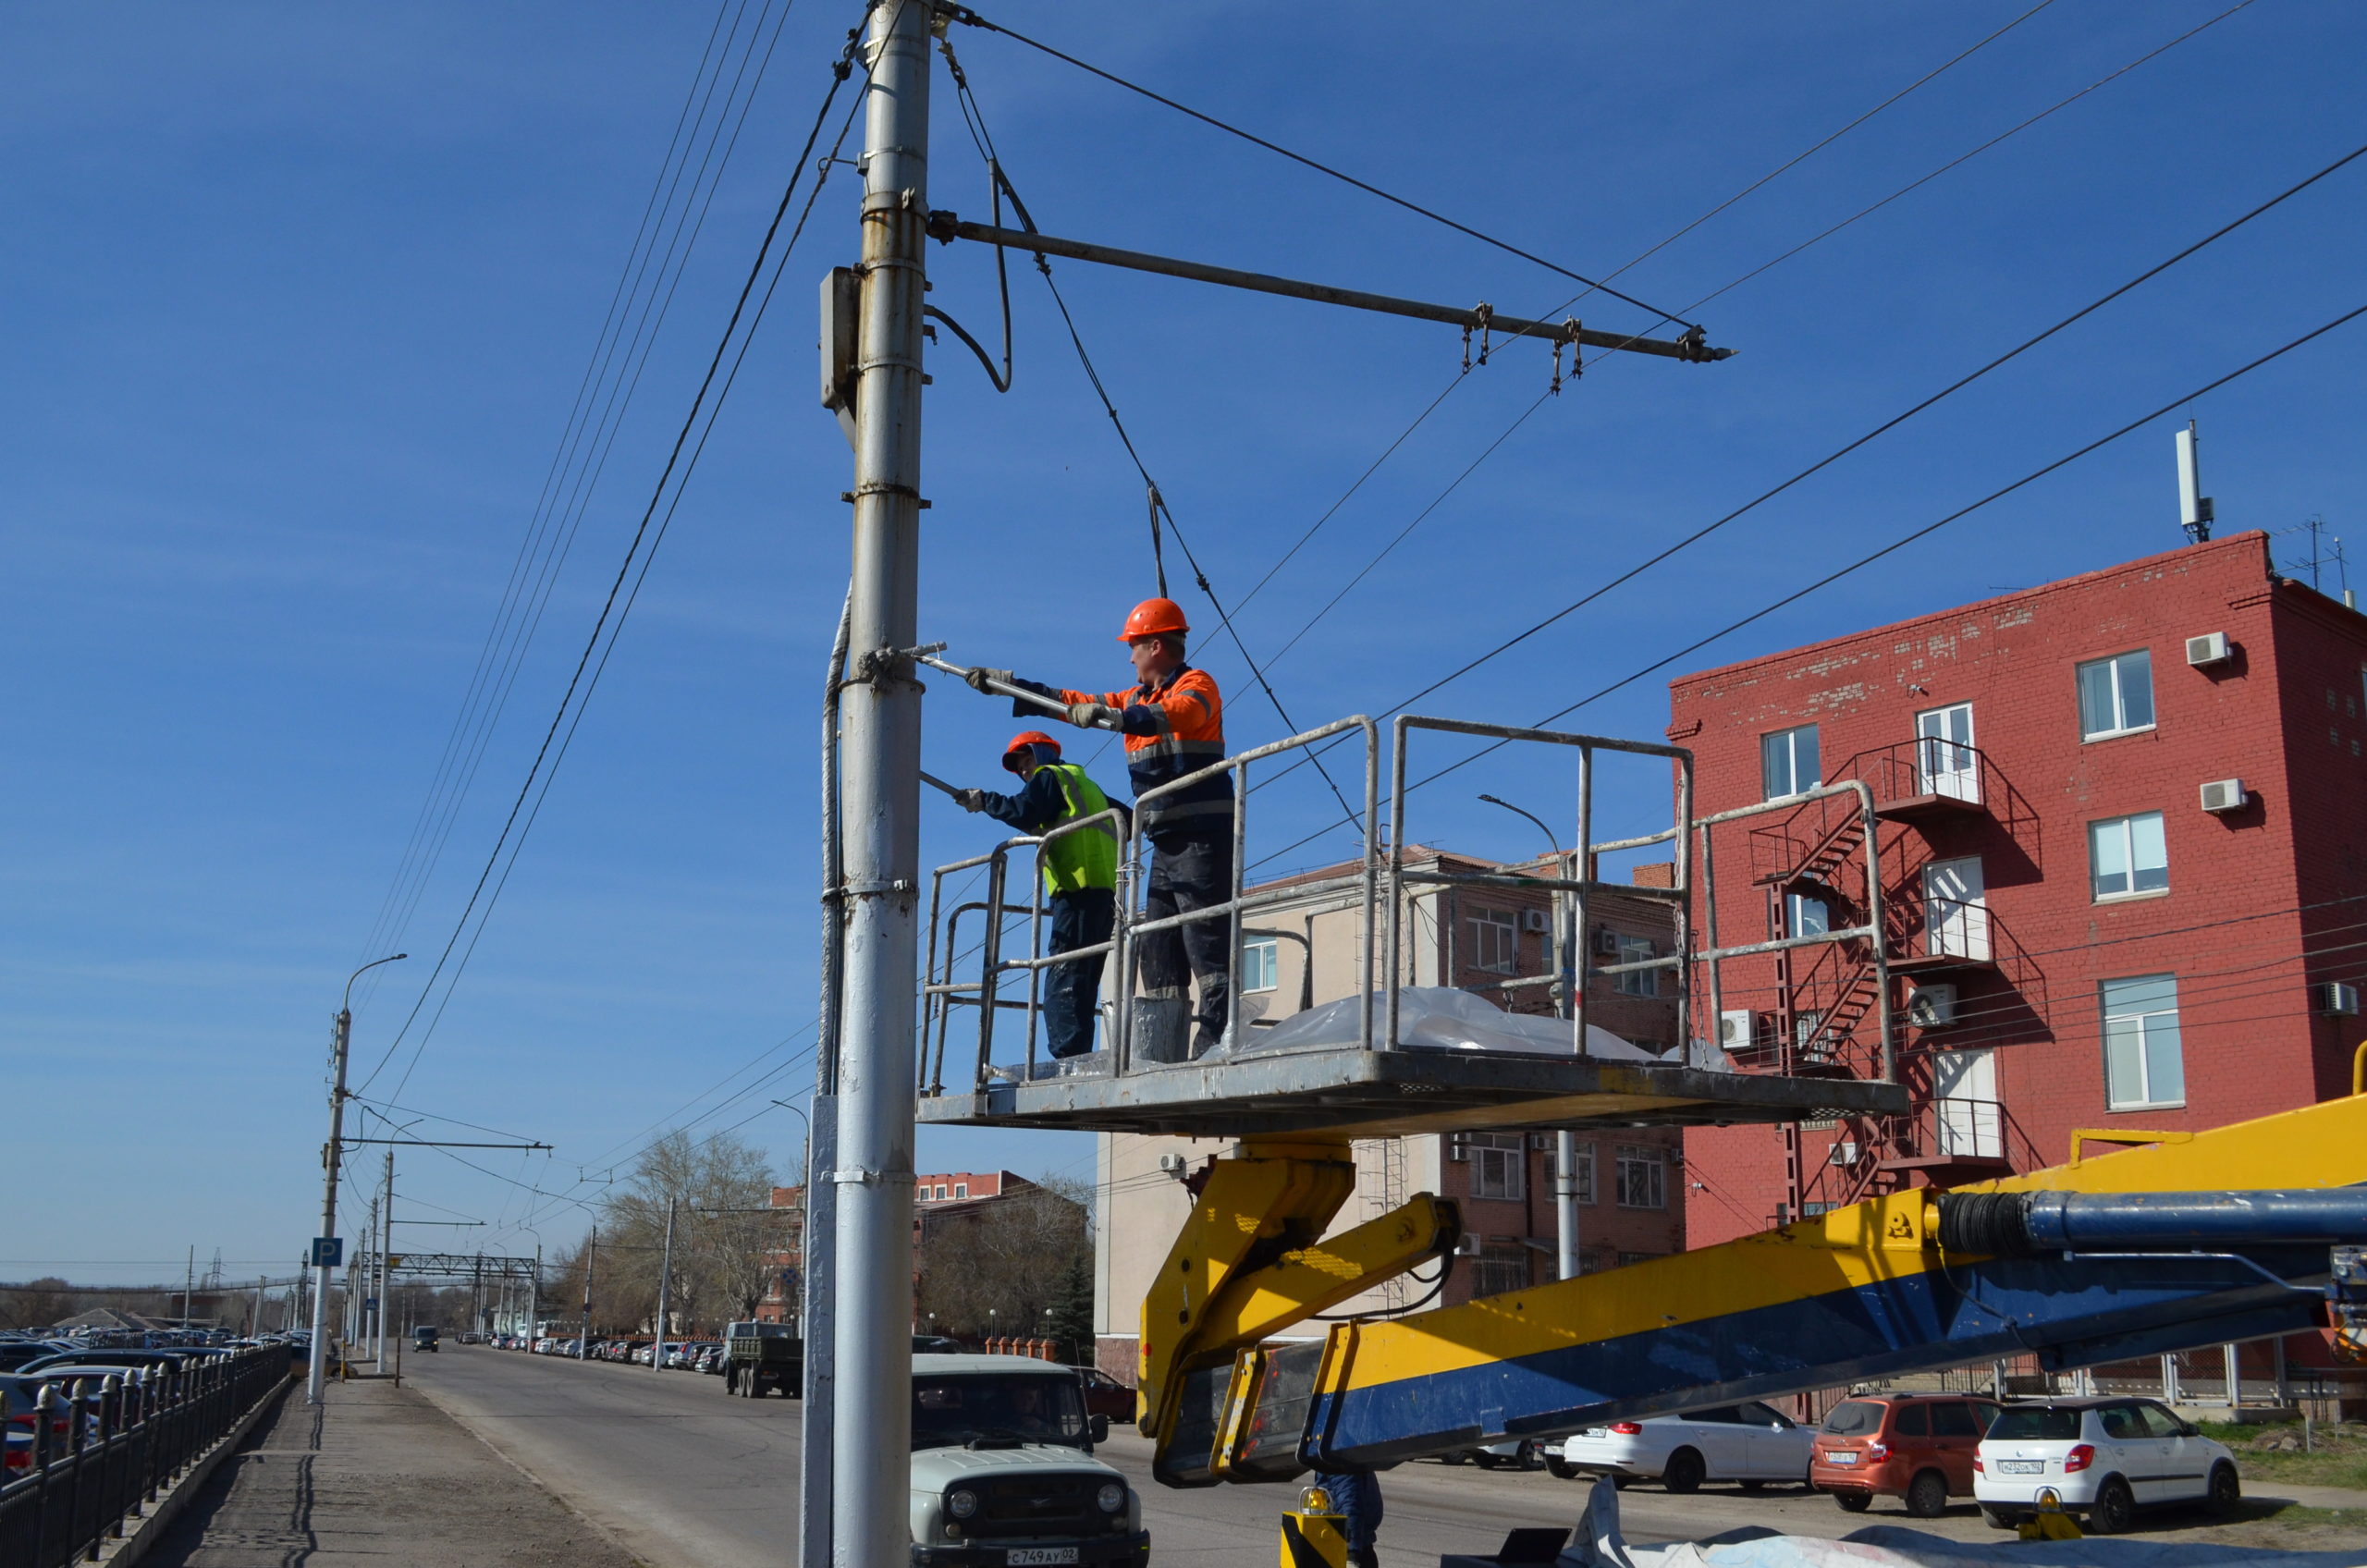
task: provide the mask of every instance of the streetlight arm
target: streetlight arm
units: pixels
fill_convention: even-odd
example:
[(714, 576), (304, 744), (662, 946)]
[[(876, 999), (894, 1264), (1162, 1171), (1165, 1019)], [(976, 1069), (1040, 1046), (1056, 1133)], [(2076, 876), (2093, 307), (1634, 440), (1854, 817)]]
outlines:
[(408, 954), (399, 952), (364, 965), (350, 976), (345, 987), (341, 1011), (350, 1012), (350, 992), (353, 985), (361, 974), (383, 964), (408, 959)]
[(1490, 794), (1481, 792), (1477, 798), (1485, 802), (1494, 804), (1524, 817), (1536, 826), (1547, 838), (1558, 861), (1563, 852), (1557, 838), (1544, 821), (1529, 812)]

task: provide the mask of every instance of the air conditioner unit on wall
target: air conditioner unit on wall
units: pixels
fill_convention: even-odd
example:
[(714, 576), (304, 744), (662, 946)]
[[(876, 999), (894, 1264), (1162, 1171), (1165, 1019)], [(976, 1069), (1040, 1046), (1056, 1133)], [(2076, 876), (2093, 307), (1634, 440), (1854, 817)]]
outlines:
[(2229, 778), (2206, 782), (2201, 786), (2201, 806), (2206, 812), (2219, 814), (2230, 813), (2242, 809), (2250, 801), (2240, 778)]
[(1447, 1138), (1446, 1158), (1450, 1162), (1468, 1162), (1468, 1146), (1464, 1134), (1456, 1133)]
[(2360, 1011), (2360, 993), (2356, 986), (2346, 983), (2329, 982), (2313, 985), (2311, 988), (2312, 1011), (2321, 1014), (2332, 1016), (2356, 1016)]
[(1748, 1010), (1727, 1010), (1720, 1012), (1718, 1043), (1722, 1048), (1731, 1052), (1746, 1050), (1754, 1045), (1753, 1012)]
[(1549, 911), (1540, 909), (1526, 909), (1521, 912), (1521, 927), (1526, 932), (1545, 933), (1550, 929)]
[(1606, 926), (1597, 926), (1592, 935), (1591, 950), (1597, 957), (1616, 957), (1619, 950), (1619, 933)]
[(2228, 660), (2231, 651), (2227, 636), (2223, 632), (2212, 632), (2187, 638), (2185, 642), (2185, 657), (2189, 666), (2199, 668)]
[(1956, 987), (1951, 983), (1924, 983), (1916, 986), (1907, 1002), (1907, 1013), (1908, 1024), (1919, 1030), (1944, 1027), (1956, 1023), (1957, 1007)]

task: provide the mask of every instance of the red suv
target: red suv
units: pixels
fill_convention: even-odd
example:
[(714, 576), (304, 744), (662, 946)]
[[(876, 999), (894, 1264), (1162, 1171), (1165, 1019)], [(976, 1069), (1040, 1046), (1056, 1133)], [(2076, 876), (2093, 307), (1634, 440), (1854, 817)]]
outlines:
[(1877, 1496), (1903, 1497), (1907, 1513), (1925, 1519), (1942, 1514), (1950, 1498), (1972, 1496), (1976, 1449), (2001, 1407), (1992, 1399), (1957, 1395), (1855, 1396), (1833, 1407), (1813, 1442), (1809, 1467), (1810, 1486), (1832, 1494), (1844, 1511), (1864, 1512)]

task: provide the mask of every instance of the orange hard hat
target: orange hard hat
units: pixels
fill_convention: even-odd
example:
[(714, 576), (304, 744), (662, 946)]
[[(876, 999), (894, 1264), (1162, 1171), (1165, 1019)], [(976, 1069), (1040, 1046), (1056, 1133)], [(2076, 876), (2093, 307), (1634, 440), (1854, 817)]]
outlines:
[(1034, 746), (1049, 747), (1055, 759), (1061, 754), (1060, 743), (1045, 732), (1030, 730), (1015, 735), (1006, 748), (1003, 757), (1003, 766), (1007, 771), (1017, 772), (1011, 759), (1024, 748)]
[(1129, 614), (1118, 640), (1126, 643), (1149, 635), (1187, 633), (1190, 630), (1184, 612), (1174, 601), (1161, 597), (1155, 597), (1140, 602)]

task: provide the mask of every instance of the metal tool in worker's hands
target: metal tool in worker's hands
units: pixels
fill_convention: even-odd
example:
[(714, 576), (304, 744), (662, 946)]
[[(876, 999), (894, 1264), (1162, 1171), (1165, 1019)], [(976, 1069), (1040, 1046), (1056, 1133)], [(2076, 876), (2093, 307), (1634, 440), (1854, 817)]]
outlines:
[(1080, 727), (1117, 731), (1122, 728), (1117, 711), (1098, 704), (1070, 704), (1017, 684), (1012, 671), (980, 667), (972, 669), (924, 654), (914, 654), (916, 662), (960, 679), (983, 693), (1005, 696), (1036, 706)]
[(922, 769), (918, 776), (923, 782), (947, 794), (966, 810), (975, 813), (983, 809), (983, 790), (955, 787)]

